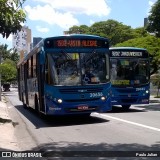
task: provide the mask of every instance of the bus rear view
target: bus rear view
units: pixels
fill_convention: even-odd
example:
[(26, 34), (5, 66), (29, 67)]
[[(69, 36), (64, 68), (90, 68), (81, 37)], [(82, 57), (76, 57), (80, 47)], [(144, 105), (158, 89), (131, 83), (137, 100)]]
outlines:
[(113, 47), (115, 48), (110, 48), (110, 52), (111, 72), (112, 94), (112, 105), (121, 105), (125, 110), (129, 109), (132, 104), (148, 104), (149, 102), (149, 98), (150, 94), (149, 90), (150, 82), (150, 68), (149, 55), (146, 49), (141, 48), (127, 47)]

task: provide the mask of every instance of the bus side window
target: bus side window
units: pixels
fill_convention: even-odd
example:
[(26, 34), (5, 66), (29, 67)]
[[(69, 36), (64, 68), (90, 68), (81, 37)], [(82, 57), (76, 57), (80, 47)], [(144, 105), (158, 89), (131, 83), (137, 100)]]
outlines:
[(46, 56), (45, 70), (45, 80), (47, 84), (52, 85), (54, 84), (52, 74), (52, 67), (51, 69), (52, 65), (50, 65), (50, 57), (48, 56)]
[(48, 68), (49, 68), (48, 64), (49, 66), (48, 61), (48, 57), (46, 55), (45, 62), (46, 60), (45, 65), (45, 80), (47, 84), (49, 83), (48, 80), (49, 82), (48, 78), (49, 74), (48, 76)]
[(29, 78), (30, 72), (29, 64), (29, 60), (27, 60), (26, 69), (27, 67), (27, 75), (26, 73), (27, 77), (28, 78)]
[(31, 59), (32, 58), (28, 59), (27, 63), (27, 67), (28, 71), (27, 77), (30, 78), (32, 77), (32, 66)]
[(33, 55), (33, 68), (32, 66), (33, 72), (32, 70), (33, 74), (33, 77), (37, 77), (36, 67), (37, 67), (36, 59), (36, 55), (37, 54)]
[(31, 78), (33, 78), (33, 55), (31, 58), (31, 64), (30, 68), (31, 72)]

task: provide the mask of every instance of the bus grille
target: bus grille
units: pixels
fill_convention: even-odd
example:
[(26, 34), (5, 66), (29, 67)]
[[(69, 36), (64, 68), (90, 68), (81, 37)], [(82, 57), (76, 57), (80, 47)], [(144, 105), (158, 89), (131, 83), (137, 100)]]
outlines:
[[(123, 93), (135, 93), (135, 91), (135, 89), (116, 89), (118, 92)], [(136, 91), (136, 92), (140, 92), (138, 91)]]
[(133, 103), (137, 102), (137, 99), (121, 99), (121, 102), (124, 103)]
[(119, 96), (124, 97), (129, 97), (129, 95), (133, 97), (137, 97), (139, 95), (137, 94), (132, 94), (128, 93), (124, 95), (119, 94)]
[(64, 89), (59, 89), (60, 93), (65, 94), (69, 94), (84, 93), (91, 93), (102, 92), (103, 90), (103, 88), (64, 88), (66, 89), (62, 88)]
[(99, 100), (101, 98), (95, 98), (93, 99), (68, 99), (66, 100), (64, 99), (65, 102), (79, 102), (92, 101)]

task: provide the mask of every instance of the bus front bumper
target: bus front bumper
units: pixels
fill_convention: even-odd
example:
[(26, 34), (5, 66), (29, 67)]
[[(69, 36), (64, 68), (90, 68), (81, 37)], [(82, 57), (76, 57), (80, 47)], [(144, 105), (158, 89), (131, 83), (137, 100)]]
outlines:
[(104, 101), (96, 101), (76, 103), (65, 103), (58, 104), (50, 100), (47, 100), (46, 105), (46, 114), (49, 115), (67, 115), (78, 114), (82, 114), (96, 112), (103, 113), (111, 110), (111, 99), (109, 98)]

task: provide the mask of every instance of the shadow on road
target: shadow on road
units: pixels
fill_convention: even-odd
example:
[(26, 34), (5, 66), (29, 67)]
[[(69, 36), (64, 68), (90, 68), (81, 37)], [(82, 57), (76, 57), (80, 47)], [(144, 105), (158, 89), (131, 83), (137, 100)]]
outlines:
[[(153, 153), (158, 155), (159, 156), (160, 150), (160, 142), (156, 142), (158, 143), (150, 146), (135, 143), (129, 144), (118, 143), (114, 144), (102, 143), (97, 144), (89, 143), (73, 142), (63, 141), (59, 141), (61, 142), (56, 142), (44, 144), (40, 145), (35, 148), (31, 148), (28, 152), (34, 152), (32, 151), (39, 152), (39, 150), (41, 154), (44, 159), (51, 160), (57, 160), (55, 159), (62, 160), (135, 160), (139, 159), (144, 160), (153, 160), (153, 157), (146, 157), (144, 156), (140, 157), (136, 157), (136, 153), (141, 154), (145, 153), (143, 154)], [(1, 151), (5, 151), (10, 152), (4, 148), (6, 147), (0, 149)], [(158, 157), (154, 157), (154, 160), (159, 160), (159, 157)], [(23, 158), (23, 160), (33, 159), (31, 158)], [(37, 158), (35, 159), (39, 159), (41, 158)]]
[(102, 118), (91, 116), (87, 117), (79, 116), (47, 116), (39, 117), (37, 113), (32, 109), (31, 108), (25, 109), (24, 108), (22, 105), (17, 105), (19, 106), (15, 106), (16, 109), (28, 119), (31, 123), (35, 125), (37, 129), (43, 127), (59, 127), (64, 126), (81, 125), (86, 125), (90, 124), (103, 123), (108, 122), (110, 121)]
[(145, 110), (139, 110), (138, 108), (136, 109), (137, 108), (132, 108), (132, 105), (129, 110), (125, 110), (120, 106), (112, 106), (112, 110), (106, 113), (127, 113), (140, 112), (145, 112)]
[(138, 112), (142, 112), (155, 111), (160, 111), (160, 103), (151, 103), (147, 105), (137, 105), (131, 106), (129, 110), (125, 111), (127, 110), (125, 110), (120, 106), (112, 106), (112, 110), (106, 113), (132, 113), (136, 112), (134, 113)]
[[(156, 142), (158, 143), (150, 146), (135, 143), (131, 144), (126, 144), (120, 143), (114, 144), (102, 143), (98, 144), (86, 143), (62, 141), (61, 141), (57, 143), (56, 142), (47, 144), (40, 145), (39, 147), (35, 148), (32, 149), (34, 150), (38, 150), (42, 151), (42, 155), (49, 157), (62, 157), (59, 159), (72, 159), (73, 157), (77, 160), (83, 160), (81, 159), (91, 160), (95, 160), (93, 159), (100, 160), (104, 160), (108, 159), (121, 160), (125, 159), (128, 160), (136, 160), (140, 158), (136, 157), (136, 153), (145, 153), (149, 152), (160, 151), (160, 142)], [(153, 157), (140, 157), (145, 160), (153, 159)], [(159, 159), (159, 157), (155, 158), (154, 156), (154, 160), (155, 159)], [(67, 157), (68, 155), (72, 157), (72, 158)], [(67, 153), (64, 151), (68, 151)], [(155, 152), (158, 153), (160, 152)]]

